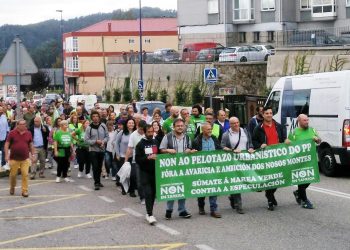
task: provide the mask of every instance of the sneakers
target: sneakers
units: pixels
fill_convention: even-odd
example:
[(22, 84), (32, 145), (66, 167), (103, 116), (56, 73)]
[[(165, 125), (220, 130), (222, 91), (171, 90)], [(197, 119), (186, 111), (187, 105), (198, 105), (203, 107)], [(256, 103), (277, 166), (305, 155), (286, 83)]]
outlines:
[(54, 182), (59, 183), (61, 182), (61, 181), (60, 177), (56, 177), (56, 181)]
[(127, 194), (123, 188), (122, 193), (122, 195), (126, 195)]
[(103, 187), (105, 186), (101, 183), (98, 183), (99, 187)]
[(34, 173), (30, 175), (30, 180), (34, 180), (36, 175), (35, 173)]
[(74, 180), (70, 179), (72, 178), (67, 177), (63, 179), (66, 181), (64, 182), (74, 182)]
[(244, 214), (245, 213), (243, 209), (241, 208), (243, 207), (237, 207), (236, 210), (237, 213), (240, 214)]
[(112, 181), (116, 181), (116, 177), (112, 177)]
[(273, 202), (268, 202), (268, 210), (270, 211), (274, 211), (274, 206)]
[(221, 214), (215, 211), (212, 211), (210, 214), (211, 217), (216, 218), (221, 218), (222, 217)]
[(313, 209), (314, 207), (312, 203), (307, 199), (306, 201), (303, 201), (301, 206), (303, 207), (301, 208), (309, 209)]
[(146, 218), (147, 222), (151, 225), (154, 225), (157, 221), (153, 215), (149, 216), (150, 215), (146, 214)]
[(188, 217), (189, 219), (192, 215), (186, 211), (181, 212), (179, 213), (179, 217), (188, 219)]
[(95, 185), (94, 188), (94, 190), (97, 190), (95, 191), (100, 190), (100, 186), (99, 185)]
[(29, 194), (27, 191), (23, 191), (25, 192), (22, 192), (22, 196), (25, 198), (26, 198), (30, 195)]
[(10, 167), (7, 162), (3, 167), (5, 171), (11, 170), (10, 169)]
[(132, 198), (137, 197), (135, 193), (136, 192), (131, 192), (130, 195), (129, 193), (130, 197), (134, 197)]
[(296, 202), (300, 205), (301, 205), (301, 201), (302, 203), (300, 196), (299, 198), (298, 190), (294, 190), (296, 191), (293, 191), (294, 197), (295, 195)]
[(86, 178), (91, 179), (92, 177), (90, 173), (88, 173), (87, 175), (86, 173)]
[(104, 177), (107, 181), (109, 179), (108, 175), (107, 175)]
[(172, 215), (172, 211), (170, 210), (166, 210), (165, 218), (166, 220), (170, 220)]
[(204, 207), (199, 207), (199, 215), (205, 215), (206, 213)]
[(79, 170), (77, 177), (77, 178), (81, 178), (83, 176), (83, 172), (80, 172)]
[(140, 201), (141, 205), (145, 205), (145, 199), (141, 199), (141, 203)]
[(74, 167), (74, 169), (78, 169), (79, 165), (77, 164), (75, 164)]

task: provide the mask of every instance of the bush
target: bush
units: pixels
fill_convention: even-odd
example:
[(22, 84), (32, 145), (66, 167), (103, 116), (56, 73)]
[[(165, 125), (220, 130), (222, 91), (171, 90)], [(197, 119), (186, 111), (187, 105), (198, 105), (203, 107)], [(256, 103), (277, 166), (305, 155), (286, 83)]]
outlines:
[(117, 103), (121, 101), (121, 98), (122, 94), (120, 88), (115, 88), (113, 94), (113, 102)]
[(140, 101), (141, 99), (140, 93), (138, 89), (135, 89), (134, 92), (133, 97), (136, 101)]
[(149, 89), (147, 91), (147, 95), (146, 99), (149, 101), (153, 101), (157, 100), (157, 97), (158, 95), (157, 91), (153, 91)]
[(132, 98), (132, 94), (130, 88), (130, 77), (126, 77), (124, 82), (124, 86), (122, 94), (123, 96), (123, 100), (125, 103), (129, 103), (130, 102)]
[(199, 84), (194, 84), (192, 87), (191, 95), (192, 101), (192, 103), (203, 103), (204, 95), (203, 97), (202, 91)]
[(181, 83), (177, 85), (175, 92), (175, 96), (176, 104), (179, 105), (183, 105), (185, 104), (188, 97), (188, 93), (187, 89), (184, 84), (185, 83)]
[(109, 90), (105, 90), (105, 94), (104, 92), (106, 100), (108, 102), (112, 101), (111, 100), (111, 91)]
[(159, 93), (159, 97), (160, 101), (162, 101), (164, 103), (168, 102), (167, 101), (168, 94), (166, 89), (162, 89)]

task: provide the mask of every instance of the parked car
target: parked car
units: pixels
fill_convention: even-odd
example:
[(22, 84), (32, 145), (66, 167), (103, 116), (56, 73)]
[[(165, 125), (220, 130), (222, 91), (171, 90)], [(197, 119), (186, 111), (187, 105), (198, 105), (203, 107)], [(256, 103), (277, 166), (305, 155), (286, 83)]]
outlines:
[(155, 60), (158, 60), (162, 62), (178, 62), (180, 59), (180, 54), (176, 51), (174, 49), (168, 48), (162, 48), (164, 49), (159, 49), (154, 51), (153, 56)]
[(50, 105), (51, 103), (56, 101), (57, 99), (61, 98), (59, 94), (53, 93), (47, 93), (45, 96), (43, 103)]
[(182, 61), (185, 62), (191, 62), (195, 61), (200, 50), (201, 51), (202, 49), (213, 48), (223, 48), (223, 47), (220, 43), (212, 42), (201, 42), (199, 43), (192, 43), (186, 44), (183, 46), (182, 57)]
[(156, 108), (160, 108), (161, 112), (165, 111), (165, 103), (164, 103), (160, 101), (139, 101), (141, 102), (136, 102), (136, 108), (139, 114), (140, 112), (141, 114), (141, 110), (145, 107), (149, 108), (148, 109), (148, 114), (151, 115), (153, 114), (153, 110)]
[(197, 56), (196, 61), (210, 62), (217, 61), (219, 60), (219, 56), (221, 52), (226, 48), (222, 47), (219, 47), (217, 48), (212, 48), (204, 49), (200, 50)]
[(265, 54), (265, 61), (267, 61), (268, 57), (268, 56), (273, 55), (275, 55), (275, 48), (271, 45), (255, 45), (252, 47), (255, 47), (258, 51), (266, 53)]
[(223, 51), (219, 56), (219, 62), (239, 62), (258, 61), (264, 61), (265, 59), (265, 53), (262, 52), (251, 46), (241, 46), (239, 47), (230, 47), (224, 50)]
[(43, 97), (41, 94), (36, 94), (34, 95), (33, 96), (33, 101), (35, 105), (37, 102), (40, 102), (41, 104)]

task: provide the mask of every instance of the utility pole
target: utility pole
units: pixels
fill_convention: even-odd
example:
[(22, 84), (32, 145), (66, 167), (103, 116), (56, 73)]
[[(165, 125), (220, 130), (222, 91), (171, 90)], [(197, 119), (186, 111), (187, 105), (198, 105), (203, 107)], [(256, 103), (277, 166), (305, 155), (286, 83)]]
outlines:
[[(57, 10), (55, 11), (60, 13), (60, 35), (62, 48), (61, 53), (62, 69), (62, 79), (63, 89), (65, 89), (64, 74), (64, 56), (63, 39), (63, 31), (64, 33), (63, 26), (63, 10)], [(56, 82), (55, 84), (54, 82), (54, 88), (55, 86)]]
[(141, 93), (142, 91), (141, 100), (142, 101), (144, 101), (144, 94), (143, 94), (145, 87), (144, 88), (143, 75), (143, 57), (142, 40), (142, 9), (141, 0), (139, 0), (139, 41), (140, 45), (139, 54), (140, 74), (140, 78), (139, 83), (143, 84), (142, 85), (142, 88)]

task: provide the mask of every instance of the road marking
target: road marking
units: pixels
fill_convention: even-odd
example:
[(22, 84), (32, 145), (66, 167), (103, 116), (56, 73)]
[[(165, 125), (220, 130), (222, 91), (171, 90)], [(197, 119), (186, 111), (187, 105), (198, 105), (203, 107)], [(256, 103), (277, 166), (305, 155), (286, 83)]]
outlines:
[(153, 248), (158, 248), (162, 250), (170, 250), (183, 247), (187, 245), (187, 243), (169, 243), (167, 244), (150, 244), (138, 245), (134, 245), (106, 246), (86, 246), (66, 247), (58, 247), (30, 248), (6, 248), (6, 250), (91, 250), (110, 249), (129, 249), (150, 248), (155, 249)]
[(82, 223), (70, 226), (60, 228), (44, 232), (36, 234), (17, 238), (10, 240), (0, 242), (0, 245), (4, 245), (21, 241), (29, 239), (36, 238), (48, 235), (65, 231), (81, 227), (89, 225), (96, 223), (105, 221), (117, 218), (121, 216), (123, 216), (123, 214), (116, 214), (112, 216), (110, 216), (96, 220), (94, 220), (87, 222)]
[(166, 232), (171, 235), (180, 235), (180, 232), (177, 231), (163, 224), (158, 223), (157, 222), (156, 227)]
[[(65, 195), (30, 195), (30, 198), (40, 198), (55, 197), (65, 197), (70, 196), (72, 195), (67, 195), (67, 194)], [(13, 196), (7, 195), (5, 196), (0, 196), (0, 199), (4, 199), (9, 198), (7, 199), (11, 198), (9, 199), (14, 198), (19, 198), (23, 199), (22, 196)]]
[(16, 207), (7, 209), (1, 209), (0, 212), (6, 212), (20, 209), (25, 208), (33, 207), (36, 206), (43, 205), (47, 204), (64, 200), (76, 198), (79, 198), (87, 194), (75, 194), (77, 195), (73, 195), (61, 198), (55, 199), (53, 200), (40, 202), (26, 205)]
[(144, 215), (130, 208), (123, 208), (122, 210), (130, 214), (131, 215), (135, 216), (136, 217), (143, 217)]
[(111, 203), (116, 202), (114, 200), (109, 198), (105, 196), (98, 196), (99, 198), (107, 202)]
[(198, 249), (203, 250), (214, 250), (216, 249), (212, 248), (209, 246), (201, 244), (202, 245), (195, 245)]
[[(116, 214), (92, 214), (88, 215), (66, 215), (48, 216), (27, 216), (9, 217), (0, 217), (0, 220), (11, 220), (28, 219), (54, 219), (77, 218), (86, 218), (105, 217), (109, 217), (114, 215)], [(120, 213), (120, 215), (126, 215), (121, 213)]]
[(317, 192), (328, 194), (334, 196), (343, 198), (350, 199), (350, 195), (349, 193), (345, 193), (333, 190), (321, 188), (319, 187), (312, 186), (307, 189), (310, 190)]
[(91, 191), (93, 190), (83, 185), (81, 185), (77, 187), (79, 187), (79, 188), (85, 191)]
[[(44, 181), (36, 183), (30, 184), (28, 185), (29, 187), (34, 186), (45, 184), (49, 183), (53, 183), (55, 181), (51, 180), (49, 181)], [(0, 189), (0, 191), (8, 191), (9, 189), (9, 187), (5, 188)], [(15, 188), (21, 188), (20, 186), (16, 186)]]

